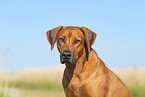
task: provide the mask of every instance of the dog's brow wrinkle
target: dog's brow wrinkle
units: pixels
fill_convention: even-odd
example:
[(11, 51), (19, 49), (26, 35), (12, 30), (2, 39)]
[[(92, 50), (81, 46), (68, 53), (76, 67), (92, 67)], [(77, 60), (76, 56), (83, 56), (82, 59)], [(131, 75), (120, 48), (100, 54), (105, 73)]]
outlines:
[(64, 28), (72, 30), (76, 29), (80, 29), (80, 27), (68, 26)]
[(69, 43), (70, 45), (70, 41), (71, 33), (73, 32), (69, 31)]

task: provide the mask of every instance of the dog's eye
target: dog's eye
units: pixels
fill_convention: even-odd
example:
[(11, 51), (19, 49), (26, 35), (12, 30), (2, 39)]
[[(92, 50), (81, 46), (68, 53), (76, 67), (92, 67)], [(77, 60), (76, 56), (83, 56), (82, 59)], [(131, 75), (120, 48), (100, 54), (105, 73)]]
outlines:
[(64, 39), (63, 38), (59, 38), (60, 42), (64, 42)]
[(82, 41), (79, 40), (76, 40), (75, 43), (76, 44)]

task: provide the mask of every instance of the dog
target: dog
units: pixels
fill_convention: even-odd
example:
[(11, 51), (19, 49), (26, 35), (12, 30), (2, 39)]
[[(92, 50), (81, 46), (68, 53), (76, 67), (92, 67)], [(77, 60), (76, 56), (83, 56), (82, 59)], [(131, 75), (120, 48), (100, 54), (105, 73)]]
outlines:
[(51, 50), (52, 50), (56, 41), (57, 41), (57, 46), (58, 50), (60, 53), (60, 61), (61, 63), (66, 65), (66, 67), (64, 71), (63, 78), (62, 82), (66, 97), (132, 97), (130, 92), (126, 86), (119, 78), (119, 77), (106, 67), (102, 60), (98, 57), (97, 53), (91, 48), (96, 38), (97, 34), (85, 27), (72, 27), (70, 26), (66, 27), (60, 26), (48, 31), (46, 34), (48, 40), (51, 45)]

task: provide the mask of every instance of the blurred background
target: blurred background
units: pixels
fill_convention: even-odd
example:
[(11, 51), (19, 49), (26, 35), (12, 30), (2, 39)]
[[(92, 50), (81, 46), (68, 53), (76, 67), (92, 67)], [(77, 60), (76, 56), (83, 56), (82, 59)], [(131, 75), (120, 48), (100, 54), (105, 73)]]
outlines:
[(47, 31), (59, 26), (84, 26), (97, 33), (97, 37), (95, 42), (92, 47), (97, 53), (100, 58), (105, 62), (106, 66), (116, 73), (120, 77), (130, 90), (133, 96), (134, 97), (145, 97), (145, 5), (145, 1), (143, 0), (88, 0), (40, 0), (0, 0), (0, 97), (65, 97), (62, 87), (61, 82), (62, 77), (65, 66), (64, 64), (60, 64), (59, 55), (56, 47), (51, 51), (50, 45), (47, 40), (46, 35)]

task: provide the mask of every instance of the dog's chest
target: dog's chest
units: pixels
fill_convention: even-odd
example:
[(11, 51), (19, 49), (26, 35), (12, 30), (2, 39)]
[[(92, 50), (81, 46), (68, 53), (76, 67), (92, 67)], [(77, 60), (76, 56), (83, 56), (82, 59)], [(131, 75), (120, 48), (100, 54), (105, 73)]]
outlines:
[(65, 89), (66, 96), (69, 97), (94, 97), (90, 95), (92, 95), (89, 91), (88, 89), (92, 89), (91, 88), (90, 84), (85, 82), (86, 81), (80, 81), (79, 79), (75, 78), (71, 80), (69, 84)]

